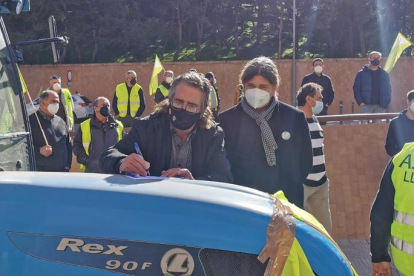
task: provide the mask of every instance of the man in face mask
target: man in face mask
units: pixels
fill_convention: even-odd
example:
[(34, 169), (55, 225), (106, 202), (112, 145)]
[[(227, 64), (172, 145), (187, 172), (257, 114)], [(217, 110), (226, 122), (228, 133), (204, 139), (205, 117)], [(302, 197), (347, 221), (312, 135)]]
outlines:
[(142, 87), (137, 83), (137, 76), (136, 71), (130, 70), (125, 73), (125, 82), (118, 84), (115, 91), (112, 103), (113, 108), (116, 118), (122, 122), (125, 127), (131, 127), (134, 118), (137, 118), (141, 116), (145, 110), (145, 99)]
[(50, 77), (48, 90), (50, 90), (54, 91), (59, 95), (60, 101), (59, 105), (59, 109), (56, 115), (62, 118), (66, 124), (69, 131), (73, 129), (74, 121), (74, 107), (73, 100), (71, 94), (71, 93), (68, 88), (62, 88), (61, 85), (61, 79), (59, 76), (53, 75), (54, 76)]
[(143, 176), (149, 175), (154, 176), (173, 177), (228, 182), (232, 181), (229, 164), (226, 158), (223, 146), (224, 133), (220, 127), (216, 125), (211, 116), (211, 112), (208, 107), (208, 97), (211, 87), (208, 80), (196, 73), (186, 73), (177, 77), (172, 84), (169, 95), (168, 100), (160, 103), (153, 114), (140, 120), (135, 120), (133, 126), (128, 135), (114, 146), (103, 153), (100, 162), (102, 170), (106, 173), (134, 173)]
[(303, 78), (301, 86), (302, 86), (308, 83), (315, 83), (321, 85), (323, 88), (322, 94), (323, 96), (323, 110), (317, 115), (328, 115), (328, 108), (332, 103), (334, 99), (335, 94), (331, 79), (331, 78), (323, 73), (324, 67), (324, 63), (321, 58), (317, 58), (313, 60), (312, 65), (313, 69), (313, 73), (307, 75)]
[(303, 184), (304, 190), (304, 206), (305, 210), (313, 215), (325, 228), (330, 234), (332, 227), (329, 199), (329, 181), (326, 174), (324, 150), (324, 138), (323, 131), (315, 115), (319, 114), (323, 109), (323, 105), (322, 86), (314, 83), (307, 83), (298, 92), (297, 96), (298, 108), (303, 111), (308, 123), (313, 150), (313, 165), (312, 170), (307, 177)]
[(33, 142), (35, 151), (36, 167), (36, 171), (45, 171), (66, 172), (70, 170), (72, 159), (72, 147), (69, 138), (69, 134), (65, 123), (60, 117), (56, 115), (59, 109), (59, 97), (57, 93), (48, 89), (40, 95), (40, 107), (38, 111), (30, 116), (29, 120), (31, 128)]
[(225, 132), (225, 146), (233, 175), (236, 184), (253, 188), (272, 194), (280, 190), (284, 192), (289, 201), (300, 207), (303, 207), (303, 184), (312, 167), (312, 149), (307, 122), (302, 112), (278, 100), (277, 91), (280, 81), (277, 68), (273, 61), (266, 57), (258, 57), (248, 62), (241, 72), (240, 80), (244, 88), (244, 96), (239, 104), (220, 114), (221, 126)]
[(369, 55), (369, 64), (365, 65), (362, 70), (359, 71), (356, 76), (353, 88), (355, 99), (360, 107), (361, 113), (385, 113), (391, 100), (391, 85), (388, 73), (379, 66), (382, 55), (380, 52), (373, 51)]
[(94, 173), (103, 173), (99, 165), (99, 158), (104, 151), (115, 144), (123, 138), (124, 128), (122, 123), (114, 119), (114, 118), (110, 113), (110, 104), (108, 99), (104, 97), (98, 97), (93, 104), (94, 113), (91, 118), (81, 123), (74, 140), (73, 152), (77, 158), (77, 162), (81, 165), (81, 170), (84, 171)]
[(391, 120), (388, 131), (385, 148), (389, 156), (393, 156), (402, 150), (404, 144), (414, 142), (414, 90), (407, 93), (407, 109), (402, 111), (399, 116)]
[(164, 100), (168, 98), (170, 88), (174, 78), (174, 72), (170, 70), (164, 72), (164, 79), (160, 86), (157, 89), (155, 93), (155, 101), (157, 104)]

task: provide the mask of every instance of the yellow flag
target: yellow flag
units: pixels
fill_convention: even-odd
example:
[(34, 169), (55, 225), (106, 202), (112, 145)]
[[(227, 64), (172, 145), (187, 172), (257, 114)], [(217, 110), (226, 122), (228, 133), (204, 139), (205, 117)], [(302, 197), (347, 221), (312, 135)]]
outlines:
[(161, 71), (165, 70), (164, 69), (157, 55), (156, 54), (154, 66), (152, 74), (151, 79), (149, 86), (149, 94), (151, 95), (155, 93), (158, 87), (158, 75)]
[(408, 47), (412, 45), (411, 41), (409, 40), (403, 35), (399, 32), (390, 52), (385, 65), (383, 69), (389, 73), (393, 68), (399, 58), (404, 50)]
[(18, 70), (20, 81), (22, 86), (23, 92), (24, 93), (28, 92), (28, 89), (23, 77), (21, 72), (17, 64), (16, 65)]

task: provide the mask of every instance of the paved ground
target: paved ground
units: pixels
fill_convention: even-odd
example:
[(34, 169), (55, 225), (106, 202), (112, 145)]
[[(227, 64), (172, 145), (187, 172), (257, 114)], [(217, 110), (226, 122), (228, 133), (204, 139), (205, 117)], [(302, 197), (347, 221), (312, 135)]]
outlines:
[[(348, 258), (351, 262), (354, 268), (360, 276), (367, 276), (371, 275), (371, 267), (372, 269), (370, 254), (370, 249), (369, 240), (342, 239), (335, 240)], [(393, 275), (399, 275), (397, 271), (393, 267)]]

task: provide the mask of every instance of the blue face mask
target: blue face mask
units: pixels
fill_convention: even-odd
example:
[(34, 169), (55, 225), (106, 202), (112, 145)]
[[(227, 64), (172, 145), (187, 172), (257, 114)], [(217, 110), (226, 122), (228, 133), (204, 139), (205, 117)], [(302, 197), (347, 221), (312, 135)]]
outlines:
[(315, 116), (316, 115), (322, 112), (322, 111), (324, 107), (323, 102), (321, 101), (316, 101), (315, 99), (316, 104), (315, 107), (312, 107), (312, 112)]

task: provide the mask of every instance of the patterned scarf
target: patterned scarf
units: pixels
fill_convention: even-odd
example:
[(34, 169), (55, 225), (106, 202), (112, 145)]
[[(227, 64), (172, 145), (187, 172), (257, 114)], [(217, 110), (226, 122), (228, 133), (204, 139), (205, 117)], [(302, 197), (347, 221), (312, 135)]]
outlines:
[(256, 121), (257, 125), (260, 127), (263, 146), (265, 151), (267, 162), (269, 166), (276, 166), (276, 158), (275, 151), (277, 148), (277, 144), (274, 137), (271, 129), (269, 125), (268, 120), (270, 119), (277, 104), (275, 98), (272, 98), (270, 106), (266, 110), (261, 113), (259, 113), (254, 109), (247, 104), (245, 97), (241, 102), (241, 106), (245, 113)]

